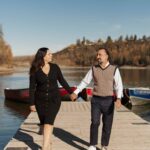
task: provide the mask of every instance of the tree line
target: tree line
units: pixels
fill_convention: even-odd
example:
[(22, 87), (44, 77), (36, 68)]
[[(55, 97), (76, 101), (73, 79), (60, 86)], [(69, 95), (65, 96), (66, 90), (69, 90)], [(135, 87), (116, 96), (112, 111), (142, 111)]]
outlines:
[[(83, 39), (77, 39), (75, 44), (73, 44), (54, 54), (54, 61), (62, 65), (70, 65), (85, 66), (89, 66), (95, 63), (96, 61), (96, 50), (97, 50), (101, 47), (106, 47), (109, 51), (111, 55), (111, 61), (112, 63), (120, 66), (124, 65), (137, 66), (146, 66), (150, 65), (150, 37), (145, 36), (145, 35), (141, 38), (137, 38), (137, 36), (135, 35), (130, 35), (132, 36), (127, 36), (125, 37), (121, 36), (117, 39), (113, 40), (109, 35), (105, 41), (101, 40), (103, 39), (99, 39), (96, 41), (90, 41), (90, 40), (83, 37)], [(6, 64), (10, 66), (12, 66), (13, 62), (13, 56), (12, 51), (10, 45), (5, 42), (3, 33), (2, 29), (2, 26), (0, 26), (0, 63), (1, 65)], [(26, 57), (26, 62), (28, 58), (30, 62), (32, 57), (29, 56), (29, 57)], [(19, 60), (22, 59), (23, 58), (19, 58)], [(14, 59), (18, 61), (16, 58)]]
[(93, 42), (93, 41), (88, 40), (84, 36), (82, 40), (78, 39), (77, 38), (76, 44), (73, 44), (64, 49), (63, 50), (56, 53), (54, 58), (58, 61), (64, 62), (67, 60), (71, 60), (69, 61), (73, 63), (71, 64), (77, 65), (88, 66), (95, 63), (96, 50), (97, 50), (101, 47), (106, 47), (109, 51), (111, 55), (111, 61), (112, 63), (120, 66), (124, 65), (137, 66), (146, 66), (150, 65), (150, 37), (143, 36), (142, 38), (137, 38), (136, 34), (133, 36), (126, 36), (124, 39), (122, 35), (118, 38), (119, 39), (113, 40), (109, 35), (105, 41), (101, 40), (103, 39), (98, 39), (98, 40)]

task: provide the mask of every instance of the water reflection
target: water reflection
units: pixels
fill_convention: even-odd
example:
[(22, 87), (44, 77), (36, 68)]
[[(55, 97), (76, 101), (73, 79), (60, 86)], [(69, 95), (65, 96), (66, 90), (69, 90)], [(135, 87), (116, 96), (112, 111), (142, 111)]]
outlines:
[(5, 100), (4, 102), (4, 106), (7, 110), (7, 111), (12, 113), (12, 114), (17, 116), (20, 117), (24, 118), (30, 113), (29, 108), (29, 104), (26, 104), (12, 101), (8, 100)]
[[(4, 89), (8, 87), (11, 88), (27, 88), (29, 85), (29, 79), (28, 72), (24, 73), (17, 73), (10, 75), (0, 76), (0, 127), (0, 150), (5, 145), (7, 141), (11, 138), (18, 128), (29, 112), (28, 105), (4, 100)], [(135, 70), (129, 69), (121, 69), (121, 73), (123, 81), (124, 87), (150, 87), (150, 78), (149, 80), (150, 74), (150, 69), (139, 69)], [(62, 68), (62, 71), (65, 78), (68, 82), (70, 86), (78, 85), (85, 75), (88, 72), (89, 68)], [(134, 106), (132, 107), (132, 111), (138, 114), (143, 118), (148, 121), (150, 121), (150, 105), (146, 105), (144, 106)], [(88, 86), (92, 86), (93, 83), (92, 83)]]
[(124, 87), (150, 87), (150, 70), (146, 69), (121, 69), (121, 73), (124, 85)]
[(29, 86), (28, 73), (15, 73), (15, 74), (3, 76), (0, 76), (0, 95), (3, 96), (4, 96), (4, 89), (7, 88), (22, 88), (27, 87)]
[[(120, 69), (123, 81), (124, 87), (138, 87), (136, 86), (145, 87), (150, 87), (150, 79), (149, 81), (150, 74), (150, 70), (146, 69)], [(0, 95), (4, 95), (3, 93), (3, 89), (8, 87), (11, 88), (25, 88), (29, 86), (28, 72), (26, 73), (18, 73), (10, 75), (2, 76), (0, 76)], [(83, 78), (86, 74), (88, 72), (89, 68), (62, 68), (62, 71), (65, 78), (71, 86), (78, 85)], [(92, 85), (91, 83), (90, 85)]]
[(145, 120), (149, 122), (150, 122), (150, 104), (145, 104), (147, 105), (143, 105), (139, 106), (141, 105), (137, 106), (134, 106), (132, 107), (132, 111), (141, 117)]

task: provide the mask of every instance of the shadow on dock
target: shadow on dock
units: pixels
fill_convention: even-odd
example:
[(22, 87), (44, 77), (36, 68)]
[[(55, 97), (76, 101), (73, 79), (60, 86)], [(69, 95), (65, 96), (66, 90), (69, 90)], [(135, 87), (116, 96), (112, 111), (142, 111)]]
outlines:
[(14, 138), (15, 139), (19, 141), (24, 142), (28, 147), (29, 148), (32, 150), (37, 150), (41, 149), (41, 146), (34, 142), (34, 141), (33, 137), (28, 134), (22, 131), (25, 131), (21, 129), (19, 129), (15, 135)]
[[(69, 132), (59, 128), (54, 128), (53, 135), (54, 133), (54, 137), (55, 136), (64, 142), (66, 142), (66, 144), (68, 144), (75, 148), (82, 150), (88, 150), (86, 148), (82, 147), (81, 144), (86, 146), (89, 146), (89, 143), (78, 137), (70, 133)], [(81, 143), (80, 145), (76, 143)], [(97, 150), (100, 150), (98, 147)]]

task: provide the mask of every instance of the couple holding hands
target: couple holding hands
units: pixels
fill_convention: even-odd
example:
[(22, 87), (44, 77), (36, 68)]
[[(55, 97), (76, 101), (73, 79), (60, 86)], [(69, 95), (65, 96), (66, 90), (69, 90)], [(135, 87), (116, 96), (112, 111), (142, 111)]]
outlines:
[[(94, 83), (93, 88), (93, 94), (91, 102), (91, 115), (90, 138), (90, 145), (88, 150), (96, 150), (96, 146), (98, 141), (98, 130), (100, 123), (100, 118), (102, 114), (103, 127), (102, 130), (101, 142), (102, 150), (108, 150), (108, 147), (112, 125), (114, 110), (114, 103), (118, 109), (121, 107), (121, 100), (123, 88), (122, 81), (119, 70), (116, 66), (110, 64), (110, 58), (109, 51), (104, 47), (99, 48), (97, 51), (97, 65), (92, 66), (84, 78), (81, 82), (77, 87), (77, 89), (73, 92), (68, 84), (64, 78), (60, 69), (58, 65), (51, 63), (52, 59), (52, 53), (50, 49), (43, 47), (38, 50), (31, 65), (29, 73), (30, 75), (29, 93), (30, 97), (30, 111), (37, 111), (38, 116), (40, 121), (40, 125), (43, 130), (43, 141), (42, 150), (51, 150), (51, 141), (53, 129), (54, 122), (61, 105), (61, 98), (59, 93), (59, 89), (57, 81), (65, 88), (70, 95), (71, 100), (73, 101), (78, 98), (78, 93), (88, 85), (91, 82), (92, 78)], [(116, 99), (114, 102), (114, 95), (113, 97), (114, 89), (116, 94)]]

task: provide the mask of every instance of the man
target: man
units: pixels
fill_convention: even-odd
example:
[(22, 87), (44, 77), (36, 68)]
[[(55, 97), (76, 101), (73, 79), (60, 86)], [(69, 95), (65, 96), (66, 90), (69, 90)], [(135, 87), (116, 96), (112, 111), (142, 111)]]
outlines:
[[(108, 146), (110, 137), (113, 119), (114, 109), (114, 101), (115, 103), (117, 108), (121, 108), (121, 100), (123, 88), (122, 83), (122, 81), (119, 70), (116, 66), (110, 64), (110, 56), (108, 50), (105, 48), (100, 48), (97, 52), (97, 57), (98, 65), (92, 66), (92, 67), (88, 72), (77, 88), (71, 96), (72, 100), (76, 99), (79, 92), (88, 85), (91, 81), (93, 78), (94, 83), (93, 92), (93, 96), (91, 102), (91, 116), (90, 137), (90, 146), (88, 150), (96, 150), (96, 146), (98, 142), (98, 130), (100, 123), (100, 118), (102, 114), (102, 120), (103, 124), (102, 131), (101, 142), (102, 150), (108, 150)], [(115, 89), (116, 96), (116, 100), (114, 100), (114, 91)]]

